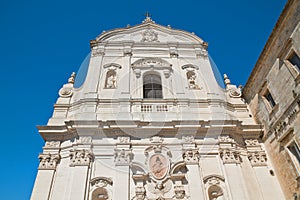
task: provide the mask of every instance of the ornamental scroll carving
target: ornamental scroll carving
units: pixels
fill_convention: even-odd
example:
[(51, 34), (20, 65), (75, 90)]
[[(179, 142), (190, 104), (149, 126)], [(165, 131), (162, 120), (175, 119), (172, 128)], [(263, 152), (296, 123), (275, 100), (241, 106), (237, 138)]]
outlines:
[(114, 157), (115, 159), (115, 164), (118, 166), (125, 166), (130, 164), (133, 158), (133, 154), (131, 149), (115, 149)]
[(49, 154), (40, 154), (38, 158), (39, 158), (40, 162), (38, 169), (41, 170), (52, 170), (56, 169), (57, 163), (59, 162), (60, 158), (59, 154), (53, 154), (47, 153)]
[(71, 159), (70, 165), (71, 167), (78, 166), (87, 166), (89, 165), (93, 158), (93, 154), (88, 150), (83, 149), (81, 150), (72, 150), (70, 153), (70, 161)]
[(239, 152), (233, 149), (221, 149), (219, 153), (220, 153), (220, 156), (224, 164), (237, 164), (241, 163), (241, 159), (240, 154)]
[(75, 80), (76, 75), (75, 72), (73, 72), (68, 80), (68, 83), (63, 85), (63, 86), (59, 91), (59, 93), (58, 91), (60, 97), (64, 98), (68, 98), (72, 96), (73, 94), (73, 87)]
[(224, 186), (225, 178), (219, 175), (211, 175), (204, 177), (204, 179), (203, 179), (207, 193), (208, 199), (211, 200), (223, 200), (225, 195), (224, 193), (225, 191), (223, 190)]
[(184, 160), (186, 164), (198, 164), (199, 162), (199, 153), (198, 149), (187, 149), (183, 151), (183, 160)]
[(103, 177), (95, 177), (90, 181), (91, 187), (91, 192), (92, 190), (91, 197), (92, 195), (92, 200), (100, 200), (98, 199), (112, 200), (112, 188), (113, 182), (111, 178)]

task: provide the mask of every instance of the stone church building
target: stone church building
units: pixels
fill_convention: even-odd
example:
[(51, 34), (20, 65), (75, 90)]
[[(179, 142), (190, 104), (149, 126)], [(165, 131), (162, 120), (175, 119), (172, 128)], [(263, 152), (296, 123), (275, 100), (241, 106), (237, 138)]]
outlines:
[[(299, 84), (300, 59), (299, 0), (289, 0), (244, 89), (231, 83), (228, 77), (224, 75), (225, 89), (217, 79), (217, 74), (214, 66), (208, 55), (208, 44), (195, 34), (157, 24), (148, 16), (141, 24), (104, 32), (90, 42), (91, 54), (84, 83), (79, 87), (73, 87), (77, 80), (74, 72), (59, 91), (59, 96), (55, 105), (53, 114), (46, 126), (38, 126), (39, 133), (45, 141), (43, 151), (39, 156), (40, 162), (31, 200), (191, 200), (266, 200), (297, 199), (299, 173), (298, 168), (300, 160), (299, 143), (299, 122), (298, 118), (300, 91)], [(288, 83), (291, 88), (285, 90), (278, 80)], [(291, 162), (282, 161), (289, 158)], [(292, 186), (289, 181), (296, 184)]]

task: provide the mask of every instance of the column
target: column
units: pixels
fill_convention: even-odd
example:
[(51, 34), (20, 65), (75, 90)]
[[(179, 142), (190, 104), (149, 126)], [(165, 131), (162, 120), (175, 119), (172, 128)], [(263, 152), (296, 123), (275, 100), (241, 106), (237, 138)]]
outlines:
[(79, 150), (73, 150), (70, 152), (70, 156), (71, 160), (70, 161), (70, 167), (72, 167), (71, 183), (70, 198), (68, 199), (76, 200), (80, 200), (85, 199), (85, 194), (87, 186), (88, 173), (89, 171), (90, 163), (93, 157), (92, 153), (89, 150), (83, 149)]
[(186, 166), (188, 170), (187, 175), (188, 183), (190, 191), (190, 200), (196, 200), (205, 199), (204, 196), (204, 192), (201, 182), (202, 184), (202, 180), (201, 175), (199, 169), (199, 154), (198, 149), (194, 148), (189, 148), (191, 149), (184, 149), (183, 152), (183, 158), (186, 164)]
[(114, 187), (113, 185), (114, 190), (113, 199), (122, 200), (128, 200), (129, 198), (130, 185), (129, 180), (129, 169), (130, 171), (129, 166), (133, 157), (132, 149), (130, 149), (130, 139), (126, 137), (127, 138), (125, 141), (121, 141), (121, 138), (119, 138), (121, 144), (117, 144), (117, 148), (115, 150), (115, 178)]

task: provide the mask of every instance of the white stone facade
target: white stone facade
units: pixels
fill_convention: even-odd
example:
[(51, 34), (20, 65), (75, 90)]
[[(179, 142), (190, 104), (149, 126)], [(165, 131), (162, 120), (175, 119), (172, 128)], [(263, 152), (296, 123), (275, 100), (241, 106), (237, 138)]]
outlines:
[(59, 97), (54, 107), (54, 112), (47, 125), (38, 127), (40, 133), (46, 142), (43, 151), (39, 157), (41, 161), (31, 199), (36, 200), (64, 200), (68, 199), (89, 200), (165, 200), (179, 199), (194, 200), (205, 199), (210, 200), (251, 199), (284, 199), (276, 177), (271, 173), (272, 167), (260, 138), (262, 127), (254, 122), (248, 109), (241, 97), (241, 88), (231, 84), (228, 77), (224, 75), (226, 88), (222, 89), (217, 83), (208, 57), (207, 44), (194, 34), (159, 25), (147, 17), (141, 25), (104, 32), (91, 42), (91, 57), (85, 81), (81, 88), (74, 88), (75, 73), (59, 92)]

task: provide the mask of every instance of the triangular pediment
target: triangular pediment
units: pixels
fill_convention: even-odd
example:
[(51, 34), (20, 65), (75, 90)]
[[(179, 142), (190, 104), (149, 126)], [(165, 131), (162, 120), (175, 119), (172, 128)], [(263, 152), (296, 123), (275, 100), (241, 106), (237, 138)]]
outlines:
[(95, 42), (122, 42), (126, 41), (152, 43), (192, 43), (203, 44), (203, 40), (197, 36), (195, 34), (180, 30), (169, 27), (164, 26), (157, 24), (152, 21), (149, 21), (135, 26), (117, 29), (105, 32), (101, 34), (96, 38)]

